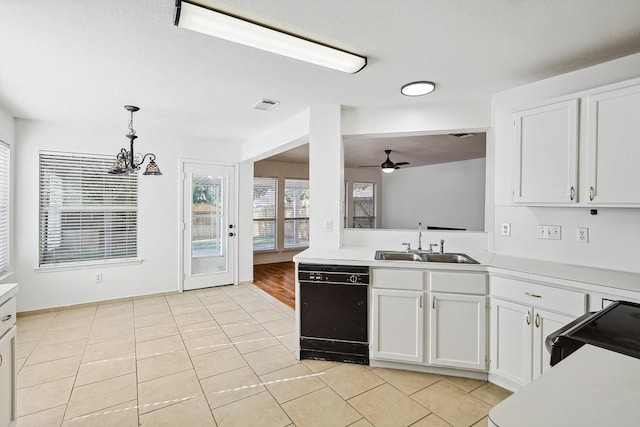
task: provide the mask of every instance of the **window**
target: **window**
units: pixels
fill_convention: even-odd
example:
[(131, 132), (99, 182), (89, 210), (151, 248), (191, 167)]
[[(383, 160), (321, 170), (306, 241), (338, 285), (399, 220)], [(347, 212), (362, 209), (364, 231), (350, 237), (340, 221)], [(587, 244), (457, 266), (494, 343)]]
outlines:
[(8, 145), (0, 141), (0, 277), (8, 273), (9, 263), (9, 216), (10, 172), (9, 168), (10, 156), (10, 150)]
[(305, 179), (285, 179), (284, 210), (284, 248), (288, 249), (308, 247), (309, 241), (309, 181)]
[(114, 156), (83, 154), (40, 152), (40, 242), (39, 265), (54, 265), (66, 263), (133, 258), (137, 257), (137, 220), (138, 178), (137, 174), (123, 175), (111, 175), (106, 172), (113, 166)]
[(253, 247), (254, 251), (261, 251), (276, 250), (276, 218), (277, 182), (276, 178), (269, 178), (255, 177), (254, 182), (253, 209)]
[(376, 224), (375, 211), (375, 183), (367, 183), (353, 182), (353, 228), (375, 228)]

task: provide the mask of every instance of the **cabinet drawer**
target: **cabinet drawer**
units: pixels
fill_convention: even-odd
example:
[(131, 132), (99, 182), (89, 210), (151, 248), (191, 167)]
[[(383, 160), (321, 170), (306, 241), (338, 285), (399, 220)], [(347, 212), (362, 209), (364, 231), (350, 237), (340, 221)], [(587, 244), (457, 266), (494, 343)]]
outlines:
[(423, 290), (423, 270), (389, 269), (380, 269), (376, 268), (372, 270), (371, 282), (373, 287), (390, 289), (411, 290)]
[(540, 284), (500, 277), (493, 276), (490, 283), (491, 295), (497, 297), (521, 303), (526, 305), (539, 307), (558, 312), (577, 316), (585, 313), (586, 303), (586, 293), (557, 288)]
[(430, 290), (434, 292), (461, 293), (469, 294), (486, 295), (487, 289), (487, 280), (485, 274), (477, 273), (460, 273), (456, 272), (428, 271), (427, 278)]
[(16, 298), (9, 298), (5, 303), (0, 306), (0, 337), (13, 326), (15, 325), (16, 321)]

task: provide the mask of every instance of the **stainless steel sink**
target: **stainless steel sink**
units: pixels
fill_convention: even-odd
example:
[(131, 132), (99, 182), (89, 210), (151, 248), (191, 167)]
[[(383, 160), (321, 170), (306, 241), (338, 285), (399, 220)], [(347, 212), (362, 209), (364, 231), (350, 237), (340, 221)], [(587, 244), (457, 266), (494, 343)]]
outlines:
[(455, 263), (470, 264), (479, 264), (478, 262), (465, 254), (459, 253), (443, 253), (445, 254), (416, 251), (412, 251), (408, 252), (404, 251), (395, 251), (377, 250), (375, 256), (376, 260), (412, 261), (423, 262)]
[(430, 262), (453, 263), (475, 264), (479, 264), (478, 262), (465, 254), (455, 253), (446, 253), (442, 254), (436, 253), (432, 253), (424, 255), (427, 257), (426, 261)]
[(385, 260), (408, 261), (421, 261), (423, 262), (427, 260), (424, 259), (422, 254), (413, 252), (391, 251), (381, 251), (376, 251), (375, 260)]

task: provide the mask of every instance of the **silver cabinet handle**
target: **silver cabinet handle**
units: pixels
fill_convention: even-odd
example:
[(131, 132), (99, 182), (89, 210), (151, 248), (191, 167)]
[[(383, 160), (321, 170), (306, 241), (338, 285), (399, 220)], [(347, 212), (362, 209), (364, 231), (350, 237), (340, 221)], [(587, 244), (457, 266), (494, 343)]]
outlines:
[(2, 366), (3, 358), (1, 354), (0, 355), (0, 366)]
[(589, 200), (592, 201), (593, 201), (594, 197), (594, 189), (592, 185), (589, 189)]
[(570, 191), (570, 200), (573, 201), (574, 199), (575, 194), (575, 190), (574, 186), (571, 186)]
[(526, 295), (531, 297), (538, 298), (542, 298), (542, 296), (537, 294), (534, 294), (529, 292), (525, 292)]
[(423, 297), (421, 294), (419, 301), (419, 307), (422, 308), (423, 308)]
[(434, 295), (432, 298), (432, 308), (435, 309), (436, 307), (436, 298)]
[(531, 314), (528, 310), (526, 318), (526, 324), (529, 325), (531, 324)]
[(10, 314), (8, 315), (7, 315), (2, 318), (2, 322), (5, 322), (9, 320), (14, 316)]
[(539, 314), (536, 314), (535, 321), (535, 325), (537, 328), (540, 327), (540, 318)]

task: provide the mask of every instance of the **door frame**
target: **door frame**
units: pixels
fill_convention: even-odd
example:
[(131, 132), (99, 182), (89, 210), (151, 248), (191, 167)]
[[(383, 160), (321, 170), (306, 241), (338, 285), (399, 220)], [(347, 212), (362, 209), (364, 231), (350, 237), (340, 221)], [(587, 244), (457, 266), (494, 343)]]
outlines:
[(233, 286), (238, 285), (239, 247), (238, 231), (239, 207), (238, 187), (239, 177), (239, 163), (207, 161), (189, 158), (179, 158), (179, 164), (178, 183), (180, 200), (178, 204), (179, 214), (178, 232), (179, 236), (179, 258), (180, 256), (178, 277), (179, 281), (179, 293), (184, 292), (185, 265), (184, 258), (184, 231), (186, 227), (184, 212), (184, 187), (183, 183), (186, 178), (185, 169), (186, 164), (191, 163), (203, 165), (232, 167), (235, 182), (234, 209), (234, 214), (232, 220), (235, 225), (236, 243), (233, 249), (233, 262), (231, 266), (233, 270)]

